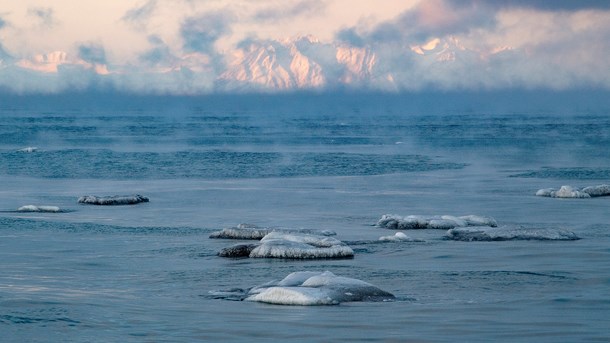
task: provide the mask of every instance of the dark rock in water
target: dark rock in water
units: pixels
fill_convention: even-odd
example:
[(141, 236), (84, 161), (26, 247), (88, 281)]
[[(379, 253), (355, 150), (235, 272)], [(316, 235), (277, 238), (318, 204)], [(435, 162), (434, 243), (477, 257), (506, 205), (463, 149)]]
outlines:
[(149, 202), (149, 198), (141, 195), (135, 194), (137, 195), (115, 196), (108, 196), (104, 197), (92, 196), (84, 196), (79, 198), (78, 202), (83, 204), (102, 205), (110, 206), (117, 205), (131, 205), (145, 202)]
[(218, 253), (218, 256), (223, 257), (249, 257), (250, 254), (255, 248), (259, 246), (259, 244), (237, 244), (232, 246), (224, 248)]

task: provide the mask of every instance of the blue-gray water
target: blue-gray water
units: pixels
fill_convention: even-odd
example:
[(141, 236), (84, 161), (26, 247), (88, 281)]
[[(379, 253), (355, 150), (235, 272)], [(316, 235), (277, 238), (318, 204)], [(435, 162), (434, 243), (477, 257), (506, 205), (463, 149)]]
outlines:
[[(604, 113), (558, 113), (540, 111), (496, 113), (481, 112), (434, 114), (404, 112), (386, 103), (362, 107), (337, 105), (296, 104), (278, 109), (236, 107), (233, 111), (213, 104), (160, 109), (150, 106), (103, 109), (3, 107), (0, 120), (0, 335), (5, 342), (212, 341), (268, 341), (273, 340), (334, 342), (361, 341), (610, 341), (610, 198), (552, 199), (533, 196), (537, 189), (570, 185), (580, 187), (610, 182), (610, 116)], [(500, 224), (571, 230), (583, 239), (575, 241), (456, 242), (444, 239), (444, 230), (406, 231), (407, 235), (425, 241), (354, 245), (354, 259), (305, 261), (219, 258), (215, 253), (234, 242), (208, 239), (212, 231), (244, 222), (267, 226), (333, 230), (343, 242), (370, 242), (394, 232), (372, 226), (383, 213), (432, 215), (436, 214), (493, 216)], [(364, 280), (396, 295), (397, 301), (377, 303), (344, 303), (337, 306), (282, 306), (216, 299), (209, 292), (234, 288), (249, 288), (300, 270), (316, 270)], [(137, 194), (148, 196), (151, 202), (132, 206), (102, 207), (77, 204), (81, 195)], [(66, 213), (17, 213), (13, 210), (28, 204), (60, 206)], [(27, 147), (38, 147), (34, 152), (18, 151)]]

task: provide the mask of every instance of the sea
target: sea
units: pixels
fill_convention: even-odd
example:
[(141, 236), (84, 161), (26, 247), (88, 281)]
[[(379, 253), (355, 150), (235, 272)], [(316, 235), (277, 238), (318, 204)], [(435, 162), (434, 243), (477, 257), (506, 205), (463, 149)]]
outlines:
[[(537, 190), (568, 185), (577, 188), (610, 183), (610, 111), (606, 108), (548, 106), (517, 97), (498, 102), (491, 97), (470, 95), (474, 102), (451, 96), (334, 94), (203, 96), (199, 97), (131, 96), (3, 96), (0, 105), (0, 341), (5, 342), (507, 342), (610, 342), (610, 197), (563, 199), (535, 196)], [(365, 281), (395, 295), (395, 300), (375, 302), (346, 302), (328, 306), (300, 306), (269, 304), (219, 296), (223, 292), (248, 289), (299, 271), (329, 271), (336, 275)], [(353, 259), (224, 258), (216, 254), (237, 241), (209, 238), (210, 233), (242, 223), (294, 230), (327, 230), (354, 249)], [(412, 240), (380, 243), (379, 238), (397, 232), (375, 225), (384, 213), (402, 216), (476, 215), (494, 218), (500, 227), (540, 230), (539, 237), (481, 241), (456, 241), (448, 238), (446, 229), (402, 230)], [(85, 195), (109, 196), (134, 194), (149, 197), (150, 202), (120, 206), (96, 206), (77, 203)], [(572, 231), (579, 240), (559, 240), (544, 234), (554, 230)], [(59, 207), (59, 212), (17, 212), (24, 205)]]

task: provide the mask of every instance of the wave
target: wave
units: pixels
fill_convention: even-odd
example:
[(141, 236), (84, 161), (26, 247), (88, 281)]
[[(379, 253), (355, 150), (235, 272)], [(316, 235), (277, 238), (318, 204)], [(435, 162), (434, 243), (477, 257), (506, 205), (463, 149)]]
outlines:
[(456, 227), (479, 226), (487, 226), (496, 227), (497, 223), (494, 218), (474, 215), (470, 215), (458, 217), (446, 215), (429, 217), (417, 215), (411, 215), (404, 217), (399, 215), (389, 214), (384, 214), (376, 224), (378, 227), (397, 230), (422, 229), (439, 229), (448, 230)]
[(520, 240), (550, 240), (554, 241), (559, 240), (576, 240), (580, 239), (574, 232), (561, 229), (537, 228), (509, 227), (505, 226), (503, 227), (488, 227), (466, 228), (456, 228), (448, 230), (445, 237), (452, 240), (461, 241), (497, 241)]
[(252, 288), (245, 299), (247, 301), (253, 301), (273, 304), (286, 305), (336, 305), (344, 302), (365, 301), (386, 301), (395, 299), (394, 295), (362, 280), (338, 276), (329, 271), (321, 272), (302, 271), (292, 273), (279, 281), (272, 281), (257, 287)]
[(218, 255), (222, 257), (236, 257), (269, 258), (304, 259), (325, 259), (348, 258), (353, 257), (354, 253), (352, 249), (344, 243), (336, 238), (302, 233), (287, 233), (276, 231), (272, 231), (262, 238), (259, 243), (251, 244), (239, 244), (228, 247), (221, 250)]
[(610, 196), (610, 185), (602, 184), (603, 185), (591, 186), (585, 187), (580, 189), (567, 185), (562, 186), (559, 190), (552, 188), (541, 189), (536, 192), (536, 195), (539, 196), (557, 198), (586, 198), (606, 196)]
[(135, 194), (137, 195), (111, 196), (100, 197), (92, 195), (87, 196), (83, 196), (78, 199), (78, 203), (96, 205), (112, 206), (117, 205), (129, 205), (141, 203), (145, 202), (149, 202), (149, 198), (141, 195)]
[(231, 239), (254, 240), (260, 240), (273, 231), (287, 233), (305, 233), (323, 236), (333, 236), (337, 234), (333, 231), (325, 230), (291, 229), (260, 227), (255, 225), (242, 223), (235, 227), (225, 228), (219, 231), (213, 232), (208, 238), (221, 239)]

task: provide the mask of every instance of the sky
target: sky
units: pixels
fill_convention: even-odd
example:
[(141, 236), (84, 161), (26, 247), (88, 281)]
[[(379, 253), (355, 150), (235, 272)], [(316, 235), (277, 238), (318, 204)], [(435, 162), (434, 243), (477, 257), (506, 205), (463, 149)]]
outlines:
[(432, 90), (571, 89), (610, 89), (610, 1), (518, 0), (402, 0), (204, 0), (53, 0), (0, 0), (0, 90), (22, 94), (108, 89), (131, 93), (156, 94), (198, 94), (242, 92), (274, 92), (345, 89), (390, 92)]

